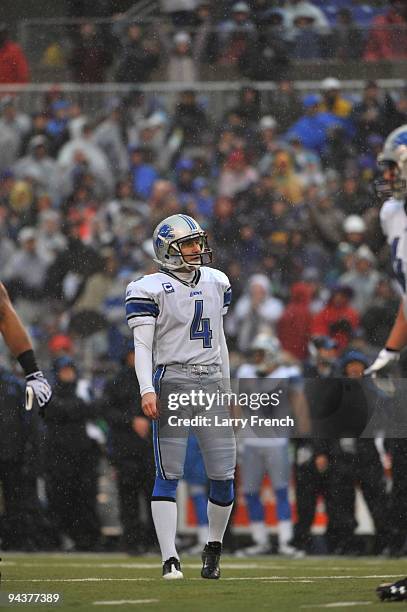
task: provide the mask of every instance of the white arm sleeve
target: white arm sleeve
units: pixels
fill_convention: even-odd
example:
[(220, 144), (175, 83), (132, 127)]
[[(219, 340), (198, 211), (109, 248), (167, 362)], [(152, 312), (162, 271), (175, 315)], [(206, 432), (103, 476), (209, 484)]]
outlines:
[(141, 325), (133, 328), (134, 339), (135, 361), (135, 368), (136, 374), (139, 384), (141, 396), (149, 392), (155, 392), (152, 382), (153, 378), (153, 370), (152, 355), (155, 326), (151, 325)]
[(221, 366), (222, 378), (228, 390), (231, 390), (230, 375), (229, 355), (224, 331), (222, 326), (220, 340), (220, 344)]

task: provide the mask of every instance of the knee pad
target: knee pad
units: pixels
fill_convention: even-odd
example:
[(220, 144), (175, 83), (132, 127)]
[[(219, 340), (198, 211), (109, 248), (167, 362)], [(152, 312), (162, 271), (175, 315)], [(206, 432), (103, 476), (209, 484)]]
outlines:
[(277, 517), (279, 521), (287, 520), (291, 519), (291, 509), (288, 496), (288, 487), (283, 487), (285, 488), (275, 489)]
[(246, 505), (250, 521), (253, 522), (264, 522), (264, 509), (258, 493), (246, 493), (245, 495)]
[(223, 481), (210, 479), (210, 484), (209, 501), (217, 505), (223, 506), (227, 506), (233, 503), (234, 499), (234, 489), (233, 480), (227, 480)]
[(175, 501), (176, 497), (176, 492), (178, 483), (178, 479), (166, 480), (162, 479), (157, 475), (156, 477), (152, 495), (152, 501)]

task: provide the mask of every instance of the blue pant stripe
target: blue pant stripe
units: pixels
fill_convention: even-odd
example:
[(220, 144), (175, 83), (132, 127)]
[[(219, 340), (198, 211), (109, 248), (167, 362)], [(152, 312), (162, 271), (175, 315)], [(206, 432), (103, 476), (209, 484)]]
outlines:
[(160, 449), (159, 446), (159, 441), (158, 422), (153, 420), (153, 443), (155, 463), (157, 472), (160, 477), (164, 480), (166, 480), (165, 474), (162, 466)]
[[(162, 463), (161, 453), (160, 449), (159, 438), (159, 421), (153, 421), (153, 443), (155, 463), (157, 471), (161, 478), (165, 480), (166, 478)], [(153, 385), (155, 389), (157, 396), (159, 396), (160, 392), (161, 381), (164, 375), (165, 371), (165, 366), (158, 366), (153, 376)]]

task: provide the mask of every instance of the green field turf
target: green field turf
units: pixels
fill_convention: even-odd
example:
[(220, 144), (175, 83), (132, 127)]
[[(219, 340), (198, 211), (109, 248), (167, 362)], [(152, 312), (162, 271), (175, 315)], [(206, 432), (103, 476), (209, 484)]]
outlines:
[[(374, 590), (378, 583), (407, 575), (407, 561), (376, 558), (348, 558), (316, 557), (294, 560), (274, 556), (240, 559), (225, 556), (222, 560), (222, 578), (218, 581), (201, 580), (200, 575), (200, 563), (197, 557), (183, 557), (184, 580), (166, 582), (160, 578), (160, 566), (158, 558), (102, 554), (89, 555), (65, 554), (52, 555), (8, 554), (3, 552), (1, 566), (1, 591), (13, 592), (44, 593), (60, 592), (63, 596), (63, 604), (53, 609), (102, 610), (192, 611), (229, 612), (266, 610), (285, 611), (337, 609), (350, 610), (407, 610), (407, 603), (381, 603), (376, 597)], [(52, 608), (38, 605), (22, 605), (18, 608), (43, 610)]]

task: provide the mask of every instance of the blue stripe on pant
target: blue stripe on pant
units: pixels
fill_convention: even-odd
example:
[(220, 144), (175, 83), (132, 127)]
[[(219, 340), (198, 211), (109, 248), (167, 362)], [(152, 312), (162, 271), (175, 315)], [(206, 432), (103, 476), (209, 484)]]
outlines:
[[(153, 421), (153, 445), (155, 462), (157, 474), (159, 477), (165, 480), (166, 478), (162, 463), (159, 441), (159, 421)], [(158, 366), (153, 376), (153, 384), (157, 395), (159, 398), (160, 388), (160, 384), (163, 376), (165, 372), (165, 366)]]

